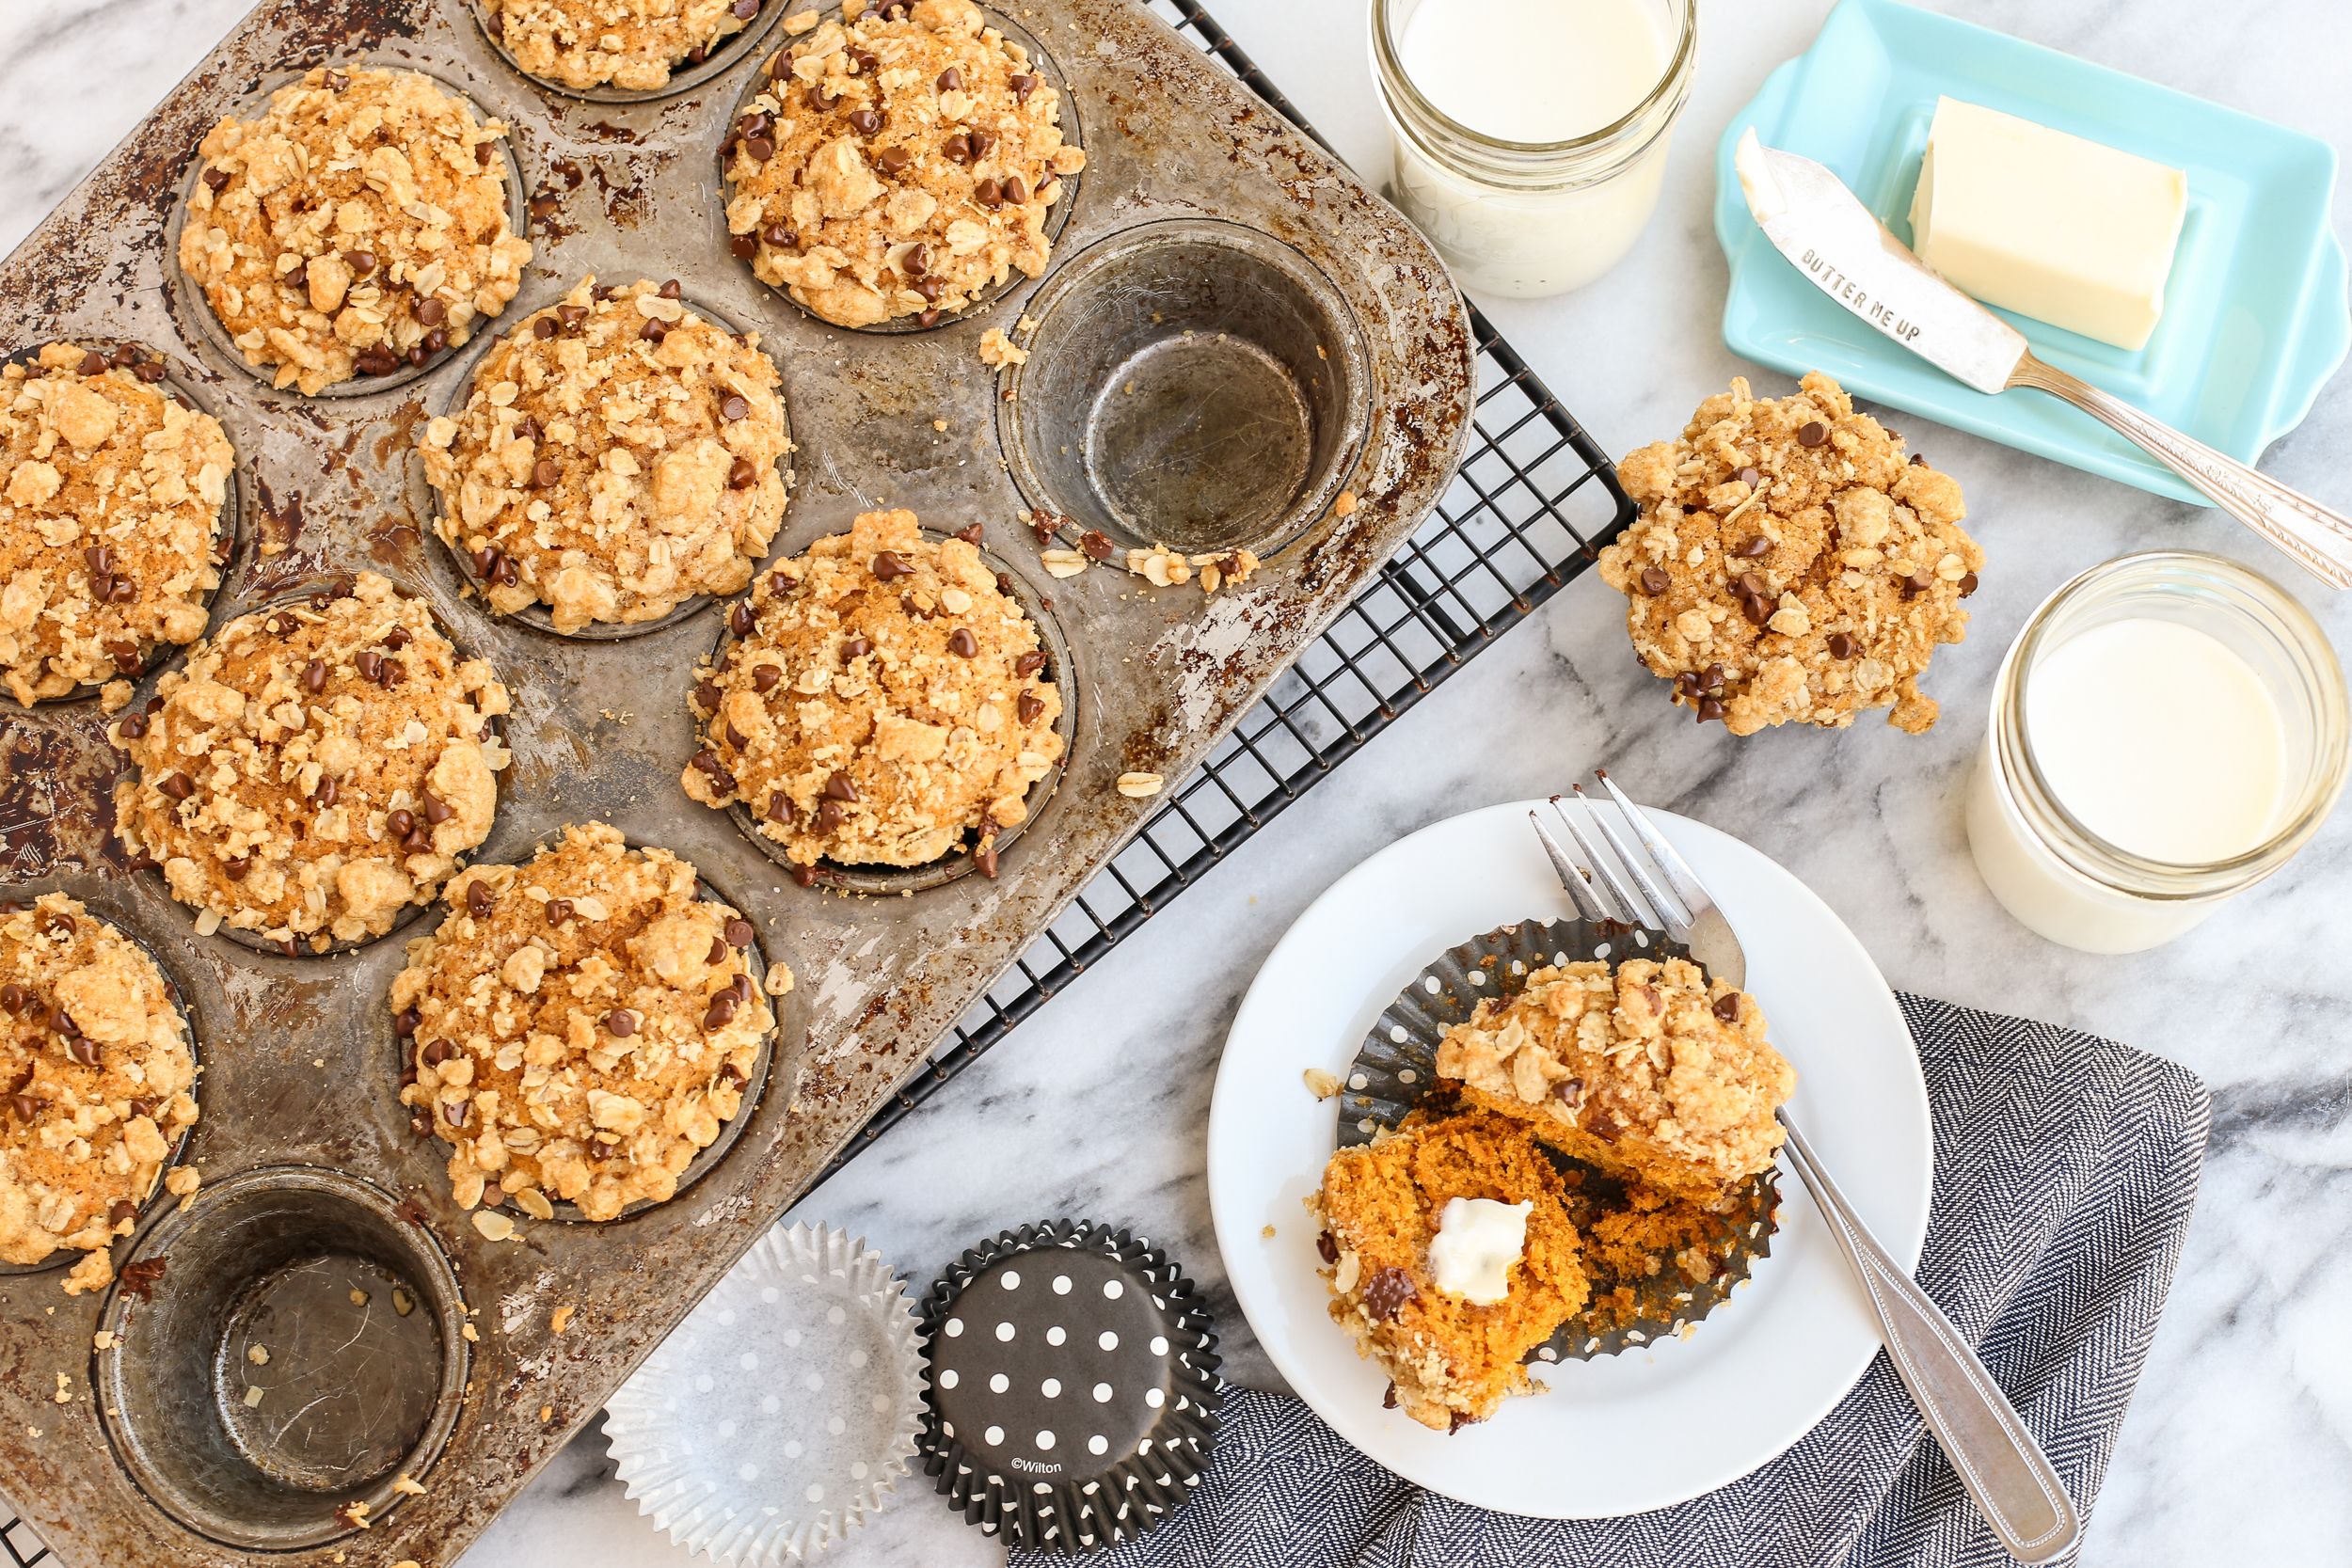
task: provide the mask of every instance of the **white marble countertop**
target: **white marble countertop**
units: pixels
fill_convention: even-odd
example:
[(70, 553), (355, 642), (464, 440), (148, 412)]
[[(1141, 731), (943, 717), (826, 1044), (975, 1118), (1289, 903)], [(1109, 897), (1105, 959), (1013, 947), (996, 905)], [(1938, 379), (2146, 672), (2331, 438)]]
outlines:
[[(2179, 1277), (2089, 1534), (2083, 1562), (2352, 1561), (2352, 1354), (2340, 1305), (2352, 1291), (2351, 939), (2330, 889), (2352, 863), (2352, 812), (2342, 813), (2287, 874), (2169, 949), (2130, 958), (2089, 958), (2033, 938), (1993, 903), (1968, 860), (1958, 799), (1999, 655), (2033, 604), (2081, 568), (2159, 541), (2226, 552), (2283, 578), (2292, 570), (2219, 515), (2177, 505), (1905, 418), (1899, 427), (1966, 485), (1973, 527), (1992, 559), (1968, 642), (1939, 654), (1929, 686), (1946, 704), (1939, 727), (1915, 740), (1870, 720), (1843, 734), (1774, 733), (1740, 742), (1670, 707), (1627, 652), (1618, 601), (1588, 578), (1516, 629), (1154, 922), (796, 1211), (861, 1234), (922, 1283), (966, 1243), (1009, 1225), (1066, 1213), (1128, 1222), (1168, 1246), (1210, 1291), (1236, 1378), (1272, 1378), (1223, 1285), (1203, 1181), (1201, 1131), (1222, 1031), (1248, 979), (1297, 911), (1362, 856), (1435, 818), (1486, 802), (1544, 794), (1604, 762), (1642, 795), (1743, 837), (1788, 865), (1843, 914), (1896, 987), (2098, 1031), (2185, 1062), (2213, 1086), (2217, 1109), (2205, 1183)], [(1713, 140), (1767, 71), (1810, 41), (1827, 0), (1705, 0), (1700, 71), (1659, 213), (1637, 261), (1566, 301), (1491, 304), (1497, 324), (1607, 448), (1620, 451), (1677, 429), (1698, 399), (1742, 370), (1716, 335), (1725, 269), (1709, 227)], [(7, 0), (0, 14), (0, 247), (8, 248), (243, 12), (247, 0)], [(2352, 150), (2352, 9), (2331, 0), (2286, 0), (2228, 16), (2190, 0), (2046, 7), (2030, 0), (1935, 0), (1937, 8), (2283, 122)], [(687, 1568), (624, 1498), (592, 1430), (532, 1486), (465, 1560), (483, 1568)], [(1347, 155), (1368, 167), (1386, 157), (1362, 44), (1364, 0), (1220, 0), (1216, 14)], [(918, 1477), (834, 1561), (997, 1563), (1002, 1552), (925, 1492)], [(2285, 481), (2343, 504), (2352, 499), (2352, 377), (2341, 376), (2265, 465)], [(2310, 592), (2339, 647), (2352, 646), (2352, 597), (2322, 605)], [(2352, 187), (2338, 186), (2336, 229), (2352, 234)]]

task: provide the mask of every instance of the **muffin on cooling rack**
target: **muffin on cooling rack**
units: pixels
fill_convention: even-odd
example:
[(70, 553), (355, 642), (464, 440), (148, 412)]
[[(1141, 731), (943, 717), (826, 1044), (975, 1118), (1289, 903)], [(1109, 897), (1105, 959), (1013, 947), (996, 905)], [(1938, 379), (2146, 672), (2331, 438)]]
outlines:
[(492, 606), (502, 613), (545, 604), (558, 631), (660, 619), (692, 597), (739, 592), (772, 541), (787, 506), (787, 481), (777, 466), (790, 450), (778, 372), (753, 336), (739, 339), (683, 304), (676, 282), (606, 288), (585, 278), (560, 303), (523, 319), (483, 356), (457, 415), (431, 420), (421, 439), (425, 470), (439, 498), (436, 531), (469, 560)]
[(667, 1201), (695, 1156), (738, 1115), (774, 1017), (768, 997), (788, 991), (792, 978), (781, 964), (758, 974), (753, 927), (732, 908), (700, 895), (694, 866), (659, 848), (631, 849), (615, 828), (596, 822), (570, 827), (524, 865), (475, 865), (451, 880), (440, 927), (414, 941), (389, 996), (405, 1059), (402, 1101), (416, 1109), (416, 1129), (452, 1146), (447, 1168), (454, 1196), (485, 1236), (501, 1240), (513, 1227), (501, 1204), (547, 1220), (557, 1201), (573, 1203), (587, 1220), (611, 1220), (634, 1204)]
[(195, 1193), (199, 1178), (191, 1166), (163, 1172), (176, 1140), (198, 1119), (193, 1053), (187, 1025), (159, 968), (143, 949), (67, 895), (53, 893), (0, 911), (0, 1262), (38, 1265), (62, 1248), (87, 1252), (63, 1281), (68, 1294), (102, 1289), (115, 1277), (106, 1248), (130, 1230), (141, 1207), (162, 1183), (176, 1196)]
[(497, 804), (496, 774), (508, 758), (492, 721), (508, 710), (508, 694), (484, 660), (460, 658), (421, 601), (400, 594), (380, 575), (361, 573), (348, 590), (331, 590), (235, 618), (161, 680), (151, 702), (109, 729), (132, 765), (114, 789), (119, 835), (131, 852), (158, 862), (170, 893), (198, 911), (200, 933), (226, 926), (295, 953), (381, 936), (413, 906), (425, 903), (490, 830)]
[(760, 578), (751, 597), (733, 608), (730, 641), (702, 672), (691, 699), (705, 742), (682, 774), (686, 793), (709, 806), (745, 805), (762, 833), (797, 864), (923, 866), (964, 847), (993, 874), (996, 835), (1026, 820), (1028, 792), (1062, 756), (1061, 703), (1037, 628), (979, 558), (977, 528), (946, 540), (926, 537), (911, 511), (862, 514), (849, 533), (828, 536)]
[(1895, 727), (1916, 734), (1932, 725), (1939, 708), (1917, 686), (1938, 644), (1963, 641), (1984, 554), (1960, 525), (1965, 513), (1958, 482), (1904, 452), (1903, 440), (1860, 411), (1834, 379), (1813, 372), (1795, 393), (1778, 400), (1755, 398), (1744, 378), (1703, 403), (1679, 438), (1648, 446), (1626, 458), (1619, 474), (1641, 511), (1638, 519), (1598, 557), (1603, 580), (1629, 596), (1628, 624), (1636, 651), (1652, 673), (1674, 680), (1673, 700), (1742, 736), (1789, 721), (1845, 728), (1860, 711), (1885, 707)]
[(163, 365), (132, 347), (104, 351), (59, 341), (43, 347), (31, 362), (0, 366), (0, 680), (18, 702), (31, 704), (101, 682), (110, 710), (130, 700), (130, 682), (158, 646), (188, 643), (202, 634), (230, 527), (223, 509), (234, 457), (220, 423), (162, 389)]
[(502, 43), (518, 67), (532, 76), (579, 91), (610, 86), (639, 92), (667, 86), (676, 67), (698, 65), (759, 14), (763, 0), (482, 0), (486, 29)]
[(513, 230), (501, 122), (477, 120), (471, 108), (423, 75), (405, 71), (318, 67), (272, 95), (265, 110), (251, 120), (225, 118), (204, 135), (179, 245), (180, 261), (240, 354), (278, 386), (312, 394), (358, 375), (387, 375), (468, 341), (481, 319), (498, 314), (515, 295), (532, 247)]
[(927, 325), (965, 307), (1016, 268), (1035, 277), (1050, 256), (1047, 217), (1087, 159), (1064, 139), (1059, 99), (1020, 45), (1004, 37), (969, 0), (897, 0), (860, 8), (853, 0), (844, 21), (825, 20), (767, 62), (768, 82), (731, 128), (723, 150), (729, 231), (757, 275), (829, 323), (861, 327), (912, 315)]
[(1540, 1139), (1613, 1176), (1664, 1194), (1708, 1199), (1772, 1167), (1785, 1135), (1775, 1114), (1795, 1089), (1795, 1070), (1768, 1041), (1762, 1011), (1752, 997), (1723, 982), (1711, 982), (1687, 958), (1578, 962), (1533, 973), (1517, 997), (1483, 1000), (1470, 1021), (1448, 1031), (1436, 1057), (1440, 1079), (1458, 1084), (1467, 1101), (1528, 1124)]
[(1322, 1227), (1318, 1243), (1331, 1293), (1330, 1315), (1391, 1378), (1394, 1402), (1415, 1420), (1443, 1432), (1488, 1418), (1511, 1395), (1536, 1391), (1525, 1361), (1585, 1305), (1588, 1290), (1578, 1232), (1568, 1214), (1563, 1180), (1524, 1123), (1470, 1110), (1428, 1120), (1415, 1118), (1389, 1138), (1335, 1152), (1309, 1206)]

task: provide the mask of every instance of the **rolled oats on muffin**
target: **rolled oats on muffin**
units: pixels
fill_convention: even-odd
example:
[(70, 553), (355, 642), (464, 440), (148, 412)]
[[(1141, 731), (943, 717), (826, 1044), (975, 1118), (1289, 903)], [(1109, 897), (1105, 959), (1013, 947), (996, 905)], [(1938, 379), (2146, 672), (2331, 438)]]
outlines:
[(536, 1219), (552, 1219), (554, 1202), (572, 1202), (586, 1220), (611, 1220), (634, 1204), (668, 1201), (688, 1165), (737, 1115), (774, 1016), (769, 998), (790, 990), (789, 971), (771, 965), (764, 986), (753, 974), (754, 927), (733, 908), (699, 895), (694, 866), (660, 848), (631, 849), (615, 828), (596, 822), (570, 827), (525, 864), (471, 866), (447, 885), (443, 924), (414, 942), (389, 995), (405, 1057), (402, 1101), (416, 1109), (416, 1126), (451, 1147), (447, 1169), (456, 1202), (468, 1209), (509, 1203)]
[(273, 375), (274, 385), (313, 394), (358, 375), (382, 375), (468, 341), (481, 319), (498, 314), (516, 293), (532, 245), (512, 230), (502, 123), (478, 120), (470, 107), (419, 72), (355, 67), (316, 67), (275, 94), (255, 119), (223, 119), (200, 141), (201, 171), (190, 193), (179, 260), (247, 363)]
[(1065, 143), (1058, 95), (1019, 45), (1007, 39), (970, 0), (897, 0), (864, 8), (852, 0), (842, 20), (826, 20), (768, 60), (768, 84), (732, 126), (724, 150), (727, 227), (757, 275), (829, 323), (860, 327), (911, 315), (927, 324), (965, 307), (1016, 269), (1041, 276), (1049, 257), (1046, 218), (1086, 160), (1081, 149)]
[(497, 802), (496, 774), (509, 757), (492, 721), (508, 711), (508, 695), (485, 660), (460, 658), (423, 604), (372, 572), (359, 574), (351, 587), (235, 618), (163, 678), (146, 707), (116, 721), (108, 733), (132, 764), (114, 789), (119, 835), (131, 852), (158, 862), (171, 895), (198, 911), (199, 932), (225, 926), (273, 942), (289, 954), (381, 936), (411, 907), (425, 903), (490, 831)]
[(1062, 756), (1061, 701), (1036, 627), (979, 558), (977, 527), (941, 541), (923, 535), (912, 511), (862, 514), (849, 533), (829, 536), (767, 573), (730, 614), (734, 636), (716, 663), (701, 668), (691, 700), (704, 740), (681, 777), (689, 797), (717, 808), (740, 802), (794, 863), (927, 865), (962, 846), (993, 875), (995, 836), (1027, 819), (1027, 792)]
[(192, 1195), (200, 1182), (193, 1166), (163, 1171), (177, 1139), (198, 1120), (193, 1051), (187, 1025), (159, 968), (143, 949), (68, 895), (53, 893), (0, 910), (0, 1262), (35, 1265), (66, 1248), (87, 1252), (63, 1280), (69, 1295), (103, 1289), (115, 1277), (107, 1249), (117, 1237), (130, 1234), (140, 1208), (161, 1185), (177, 1196)]
[(233, 454), (220, 422), (163, 390), (164, 366), (135, 349), (102, 350), (58, 341), (43, 347), (32, 361), (0, 367), (0, 681), (19, 703), (31, 704), (103, 682), (109, 711), (130, 700), (130, 682), (159, 646), (186, 644), (201, 635), (230, 524), (223, 513)]
[(691, 598), (740, 591), (771, 544), (787, 506), (787, 481), (776, 466), (790, 451), (777, 370), (751, 334), (739, 340), (683, 304), (676, 282), (604, 287), (586, 277), (562, 302), (520, 320), (481, 360), (461, 410), (429, 421), (421, 440), (425, 470), (441, 501), (435, 531), (470, 560), (493, 607), (503, 613), (544, 603), (559, 631), (658, 619)]
[(610, 86), (637, 92), (666, 87), (677, 67), (697, 65), (758, 15), (763, 0), (482, 0), (486, 29), (501, 41), (519, 69), (533, 76), (579, 91)]
[(1912, 734), (1931, 727), (1939, 708), (1917, 686), (1938, 644), (1963, 641), (1983, 553), (1960, 525), (1965, 514), (1959, 483), (1913, 455), (1826, 374), (1810, 372), (1798, 392), (1778, 400), (1755, 398), (1744, 378), (1703, 403), (1680, 437), (1634, 451), (1618, 471), (1641, 515), (1599, 558), (1603, 580), (1629, 596), (1629, 626), (1636, 651), (1652, 673), (1674, 680), (1674, 701), (1741, 736), (1788, 721), (1843, 728), (1863, 709), (1890, 707), (1889, 722)]
[(1438, 1078), (1457, 1085), (1466, 1102), (1528, 1124), (1538, 1138), (1602, 1170), (1669, 1196), (1707, 1199), (1772, 1167), (1784, 1135), (1775, 1113), (1795, 1090), (1795, 1070), (1769, 1042), (1762, 1012), (1752, 997), (1678, 958), (1579, 962), (1535, 971), (1517, 997), (1481, 1001), (1470, 1020), (1449, 1030), (1437, 1053)]

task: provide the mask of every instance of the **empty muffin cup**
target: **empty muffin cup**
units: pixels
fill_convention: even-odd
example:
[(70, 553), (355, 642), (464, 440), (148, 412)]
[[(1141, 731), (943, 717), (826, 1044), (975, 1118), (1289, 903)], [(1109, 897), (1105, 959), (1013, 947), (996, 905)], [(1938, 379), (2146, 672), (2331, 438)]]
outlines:
[(1295, 249), (1263, 233), (1230, 222), (1184, 219), (1142, 226), (1097, 245), (1056, 271), (1026, 308), (1038, 325), (1023, 341), (1028, 359), (1010, 370), (998, 412), (1000, 436), (1015, 483), (1031, 505), (1133, 546), (1206, 554), (1242, 548), (1269, 555), (1296, 537), (1336, 499), (1366, 436), (1371, 381), (1367, 351), (1352, 311), (1327, 277)]
[(234, 1547), (285, 1551), (318, 1545), (381, 1519), (423, 1477), (455, 1426), (467, 1382), (466, 1308), (454, 1273), (426, 1230), (399, 1217), (393, 1198), (371, 1184), (325, 1169), (281, 1165), (247, 1171), (203, 1190), (185, 1211), (167, 1213), (138, 1240), (103, 1309), (102, 1327), (114, 1342), (97, 1357), (101, 1414), (114, 1455), (156, 1505), (190, 1529)]

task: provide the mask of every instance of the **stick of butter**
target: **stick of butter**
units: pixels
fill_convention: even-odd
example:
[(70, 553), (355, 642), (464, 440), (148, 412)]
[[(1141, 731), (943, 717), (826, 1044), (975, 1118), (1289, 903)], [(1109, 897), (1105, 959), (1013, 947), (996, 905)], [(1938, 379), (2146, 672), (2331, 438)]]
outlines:
[(1911, 209), (1915, 254), (1947, 280), (1978, 299), (2131, 351), (2144, 347), (2161, 315), (2164, 292), (2185, 214), (2187, 177), (2178, 169), (1976, 104), (1940, 97)]

